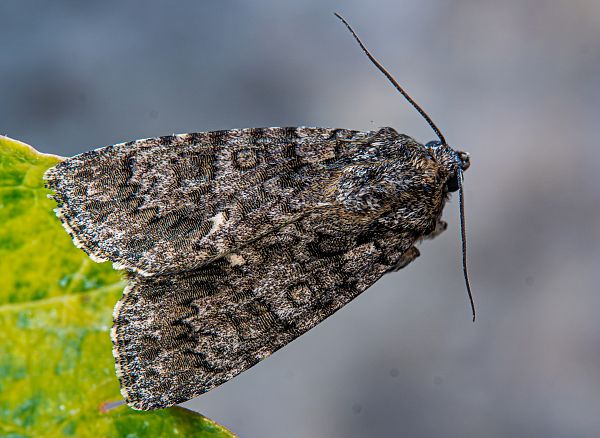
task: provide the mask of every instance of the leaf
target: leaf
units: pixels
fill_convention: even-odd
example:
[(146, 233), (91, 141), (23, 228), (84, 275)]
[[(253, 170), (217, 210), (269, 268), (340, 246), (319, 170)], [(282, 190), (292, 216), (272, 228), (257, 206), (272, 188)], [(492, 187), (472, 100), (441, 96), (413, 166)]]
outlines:
[(24, 144), (0, 135), (0, 331), (2, 338), (0, 349), (0, 435), (11, 437), (46, 436), (113, 436), (140, 437), (172, 436), (199, 437), (233, 437), (231, 432), (199, 414), (178, 407), (152, 412), (134, 411), (125, 405), (106, 410), (106, 403), (121, 400), (118, 381), (115, 374), (109, 332), (112, 321), (112, 309), (122, 292), (125, 283), (109, 263), (96, 264), (82, 251), (76, 248), (52, 211), (55, 206), (43, 184), (42, 176), (45, 170), (59, 162), (61, 157), (41, 154)]

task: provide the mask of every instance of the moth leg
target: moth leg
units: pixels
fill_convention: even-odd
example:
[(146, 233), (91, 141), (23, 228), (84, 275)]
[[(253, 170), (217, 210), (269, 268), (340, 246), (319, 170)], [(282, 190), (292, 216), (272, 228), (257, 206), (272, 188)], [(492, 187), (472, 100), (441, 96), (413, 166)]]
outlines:
[(398, 262), (386, 272), (395, 272), (405, 267), (419, 256), (420, 254), (419, 250), (415, 246), (411, 246), (409, 249), (404, 252)]
[(431, 239), (437, 236), (443, 232), (447, 229), (447, 224), (446, 222), (442, 220), (438, 220), (434, 229), (429, 233), (424, 236), (424, 238), (429, 239)]

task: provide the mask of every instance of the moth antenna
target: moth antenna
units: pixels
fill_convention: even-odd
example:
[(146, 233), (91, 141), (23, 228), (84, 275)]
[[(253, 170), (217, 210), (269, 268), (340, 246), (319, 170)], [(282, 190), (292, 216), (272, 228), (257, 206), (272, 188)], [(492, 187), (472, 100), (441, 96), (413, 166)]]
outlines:
[(447, 145), (445, 138), (439, 129), (428, 115), (408, 94), (385, 68), (373, 56), (364, 45), (353, 29), (343, 17), (337, 13), (333, 13), (337, 18), (341, 20), (351, 33), (363, 51), (370, 60), (384, 75), (392, 84), (420, 114), (434, 131), (443, 145)]
[[(366, 55), (369, 59), (405, 98), (419, 113), (426, 121), (436, 134), (443, 146), (448, 146), (442, 133), (429, 116), (410, 96), (399, 84), (380, 62), (376, 60), (362, 42), (353, 29), (343, 17), (337, 13), (333, 14), (345, 25)], [(466, 234), (464, 208), (464, 194), (462, 182), (463, 174), (461, 169), (459, 169), (459, 203), (462, 247), (462, 258), (463, 272), (472, 312), (474, 322), (476, 318), (476, 313), (474, 301), (469, 279), (467, 263), (467, 257)]]
[(462, 180), (463, 182), (463, 173), (462, 169), (458, 169), (459, 200), (460, 222), (462, 246), (462, 258), (463, 272), (466, 286), (472, 311), (473, 318), (473, 322), (475, 322), (476, 314), (475, 306), (470, 284), (467, 265), (467, 255), (466, 232), (464, 208), (464, 194)]

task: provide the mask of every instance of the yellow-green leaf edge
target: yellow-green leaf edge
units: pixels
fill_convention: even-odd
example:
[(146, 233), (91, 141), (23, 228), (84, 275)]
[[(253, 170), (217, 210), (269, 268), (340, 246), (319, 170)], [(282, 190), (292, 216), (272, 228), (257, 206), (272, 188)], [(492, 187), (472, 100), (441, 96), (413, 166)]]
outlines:
[(173, 436), (222, 438), (235, 436), (227, 429), (199, 414), (177, 407), (151, 412), (134, 411), (125, 405), (103, 412), (103, 403), (120, 400), (119, 385), (115, 374), (109, 332), (112, 321), (112, 308), (121, 295), (124, 283), (119, 273), (113, 270), (109, 263), (97, 264), (75, 247), (53, 212), (55, 204), (48, 196), (42, 178), (45, 171), (60, 161), (61, 157), (39, 153), (30, 146), (0, 135), (0, 334), (0, 436), (7, 437), (168, 437)]

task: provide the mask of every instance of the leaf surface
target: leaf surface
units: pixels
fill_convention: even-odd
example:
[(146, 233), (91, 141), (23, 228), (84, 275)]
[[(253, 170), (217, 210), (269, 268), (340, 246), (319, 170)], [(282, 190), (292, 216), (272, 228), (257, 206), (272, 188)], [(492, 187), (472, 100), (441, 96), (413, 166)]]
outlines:
[(115, 374), (109, 331), (112, 323), (112, 310), (121, 293), (125, 283), (109, 263), (96, 264), (85, 253), (75, 247), (53, 212), (55, 204), (48, 196), (42, 178), (44, 171), (60, 161), (60, 157), (42, 154), (25, 144), (0, 135), (0, 334), (0, 435), (10, 437), (68, 436), (81, 437), (143, 437), (172, 436), (221, 438), (235, 436), (223, 427), (197, 413), (176, 407), (152, 412), (137, 412), (124, 405), (106, 410), (110, 403), (121, 400), (118, 381)]

